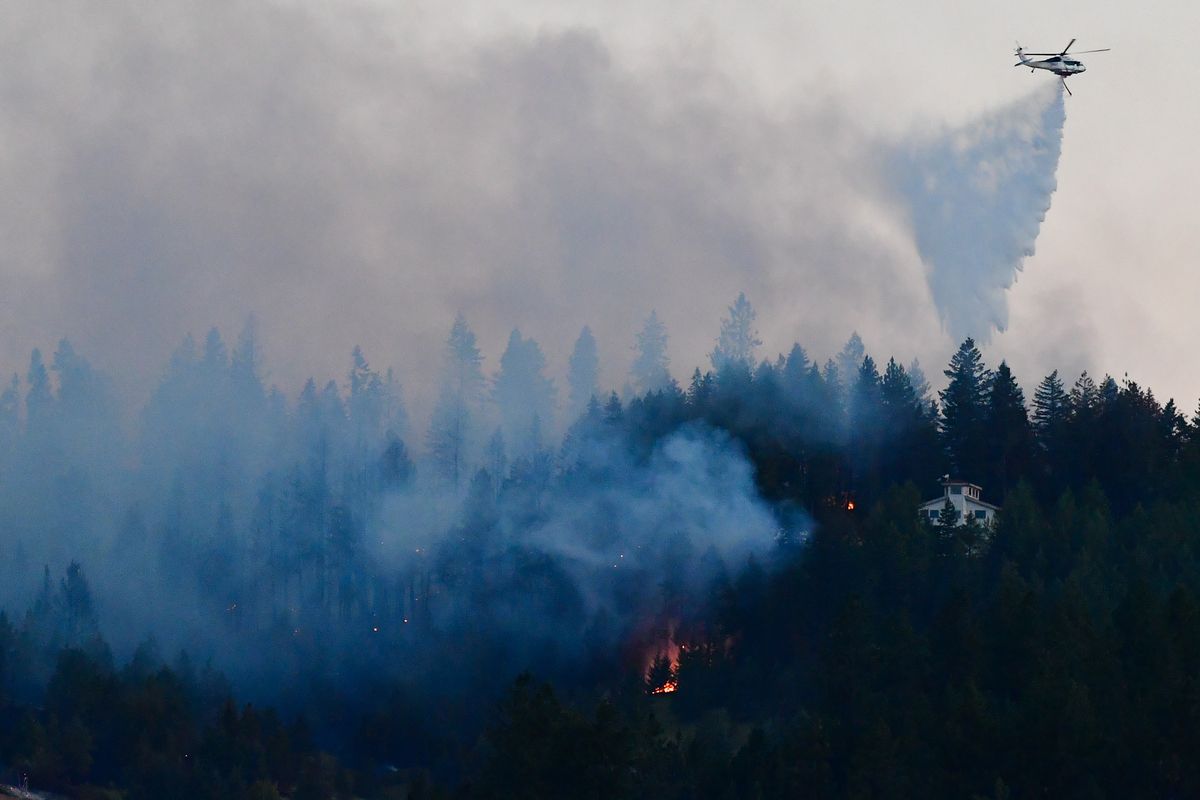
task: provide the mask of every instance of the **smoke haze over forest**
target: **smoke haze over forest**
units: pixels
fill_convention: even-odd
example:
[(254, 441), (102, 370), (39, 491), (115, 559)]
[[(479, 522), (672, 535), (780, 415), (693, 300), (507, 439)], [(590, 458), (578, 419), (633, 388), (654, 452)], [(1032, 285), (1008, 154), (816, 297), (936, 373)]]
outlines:
[[(1200, 381), (1189, 354), (1198, 337), (1200, 107), (1182, 100), (1200, 75), (1159, 40), (1200, 28), (1200, 4), (1140, 9), (1011, 3), (676, 4), (665, 0), (409, 0), (164, 0), (156, 3), (0, 2), (0, 795), (19, 782), (64, 796), (197, 800), (573, 796), (616, 797), (1200, 797), (1200, 696)], [(1069, 82), (1011, 67), (1005, 52), (1014, 34), (1038, 53), (1086, 18), (1088, 73)], [(1138, 71), (1091, 58), (1106, 54), (1140, 53)]]
[[(1008, 319), (1006, 290), (1033, 243), (1053, 189), (1063, 105), (1056, 89), (1044, 84), (988, 122), (903, 135), (879, 133), (827, 96), (768, 104), (689, 48), (665, 49), (651, 64), (629, 61), (592, 27), (465, 38), (456, 45), (390, 38), (377, 10), (357, 5), (335, 20), (302, 5), (239, 2), (210, 6), (176, 0), (153, 7), (15, 4), (7, 26), (1, 89), (10, 110), (0, 128), (0, 177), (11, 187), (0, 206), (4, 290), (0, 297), (0, 365), (18, 372), (33, 345), (48, 348), (61, 336), (87, 342), (88, 357), (112, 377), (131, 410), (145, 401), (171, 348), (189, 331), (198, 337), (214, 323), (229, 332), (256, 313), (272, 381), (294, 398), (305, 378), (337, 375), (349, 349), (360, 344), (372, 360), (395, 368), (419, 414), (431, 407), (444, 327), (459, 311), (469, 316), (483, 343), (502, 343), (513, 326), (540, 340), (557, 377), (580, 326), (591, 325), (603, 354), (604, 384), (621, 386), (634, 332), (653, 307), (668, 326), (677, 379), (705, 361), (719, 313), (739, 290), (753, 298), (768, 351), (800, 340), (816, 352), (833, 353), (853, 328), (908, 358), (940, 359), (963, 334), (985, 339)], [(1001, 230), (981, 239), (964, 219), (939, 227), (946, 211), (927, 192), (935, 175), (940, 197), (989, 195)], [(964, 244), (930, 239), (938, 229), (955, 230), (971, 245), (988, 244), (958, 269)]]

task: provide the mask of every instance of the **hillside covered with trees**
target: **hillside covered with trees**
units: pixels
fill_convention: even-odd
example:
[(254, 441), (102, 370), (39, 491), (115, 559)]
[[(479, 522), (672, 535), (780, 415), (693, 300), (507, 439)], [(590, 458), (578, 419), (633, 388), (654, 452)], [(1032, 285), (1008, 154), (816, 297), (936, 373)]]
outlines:
[[(413, 424), (395, 375), (374, 370), (357, 349), (344, 383), (308, 383), (294, 403), (267, 385), (252, 324), (229, 351), (218, 333), (179, 346), (154, 394), (132, 422), (121, 414), (107, 380), (65, 341), (47, 362), (37, 350), (0, 402), (0, 779), (87, 797), (178, 798), (478, 797), (715, 798), (782, 797), (1200, 797), (1200, 422), (1129, 379), (1044, 376), (1028, 399), (1007, 364), (989, 365), (969, 338), (945, 367), (945, 388), (933, 393), (919, 366), (874, 359), (855, 335), (837, 356), (819, 364), (801, 348), (760, 361), (752, 307), (740, 296), (724, 320), (707, 369), (678, 385), (671, 376), (666, 328), (653, 313), (635, 338), (634, 364), (622, 392), (600, 389), (598, 345), (587, 328), (579, 334), (561, 398), (537, 342), (515, 330), (491, 376), (466, 319), (454, 321), (429, 424)], [(919, 519), (916, 506), (939, 494), (943, 474), (976, 482), (1002, 511), (994, 528)]]

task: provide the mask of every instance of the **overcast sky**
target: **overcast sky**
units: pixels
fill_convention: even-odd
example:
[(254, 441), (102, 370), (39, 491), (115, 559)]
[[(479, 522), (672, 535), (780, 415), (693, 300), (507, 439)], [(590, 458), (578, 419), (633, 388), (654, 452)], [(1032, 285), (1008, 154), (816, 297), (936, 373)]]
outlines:
[(549, 2), (470, 3), (58, 2), (12, 1), (0, 6), (0, 366), (23, 372), (29, 348), (70, 336), (79, 350), (143, 395), (179, 338), (218, 324), (231, 340), (248, 312), (258, 314), (272, 379), (294, 397), (303, 376), (341, 376), (357, 343), (376, 367), (394, 366), (419, 406), (454, 314), (462, 310), (480, 335), (490, 373), (512, 326), (539, 340), (558, 374), (583, 323), (597, 331), (606, 383), (619, 386), (629, 363), (634, 330), (653, 307), (669, 326), (673, 370), (681, 380), (705, 362), (726, 305), (743, 289), (758, 309), (764, 356), (801, 341), (815, 356), (831, 355), (855, 328), (875, 356), (919, 357), (933, 374), (957, 344), (942, 328), (919, 253), (880, 165), (897, 146), (955, 135), (1031, 100), (1053, 77), (1012, 68), (1014, 39), (1032, 50), (1111, 48), (1085, 58), (1089, 72), (1071, 80), (1056, 191), (1032, 256), (1008, 296), (1009, 329), (986, 346), (990, 363), (1007, 357), (1028, 390), (1050, 368), (1130, 376), (1193, 411), (1200, 396), (1198, 277), (1200, 109), (1192, 102), (1200, 64), (1185, 35), (1200, 28), (1195, 4), (860, 2), (785, 3)]

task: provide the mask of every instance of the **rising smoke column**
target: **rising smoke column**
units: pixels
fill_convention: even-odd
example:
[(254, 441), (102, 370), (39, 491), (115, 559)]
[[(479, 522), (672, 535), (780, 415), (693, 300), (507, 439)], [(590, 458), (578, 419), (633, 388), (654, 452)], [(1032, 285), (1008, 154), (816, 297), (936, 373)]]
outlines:
[(932, 296), (947, 332), (958, 341), (968, 336), (987, 342), (993, 330), (1004, 331), (1008, 321), (1007, 290), (1012, 286), (1025, 258), (1033, 255), (1037, 237), (1057, 185), (1056, 172), (1061, 149), (1065, 110), (1062, 90), (1056, 84), (1045, 86), (1003, 109), (966, 126), (923, 140), (896, 155), (896, 182), (906, 202), (917, 247), (926, 268)]

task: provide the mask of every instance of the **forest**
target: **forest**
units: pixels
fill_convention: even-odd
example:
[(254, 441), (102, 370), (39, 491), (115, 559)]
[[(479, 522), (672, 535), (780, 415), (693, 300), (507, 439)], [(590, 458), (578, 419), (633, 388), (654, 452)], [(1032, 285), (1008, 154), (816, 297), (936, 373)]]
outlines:
[[(38, 350), (0, 397), (0, 782), (84, 798), (849, 798), (1200, 797), (1200, 421), (1128, 378), (1045, 375), (1028, 398), (1006, 362), (989, 366), (971, 338), (956, 349), (935, 392), (917, 362), (876, 361), (857, 335), (823, 363), (797, 345), (775, 358), (760, 358), (753, 307), (740, 295), (721, 324), (707, 369), (673, 380), (665, 325), (652, 313), (634, 339), (635, 358), (623, 387), (601, 389), (598, 342), (582, 328), (560, 394), (538, 343), (514, 330), (492, 375), (464, 316), (448, 333), (435, 406), (419, 427), (406, 409), (399, 375), (374, 369), (356, 348), (343, 381), (308, 382), (294, 401), (269, 384), (252, 319), (230, 348), (217, 331), (179, 344), (149, 400), (133, 415), (121, 409), (110, 381), (64, 340), (47, 360)], [(995, 526), (918, 517), (917, 505), (940, 496), (943, 477), (972, 481), (1000, 511)]]

